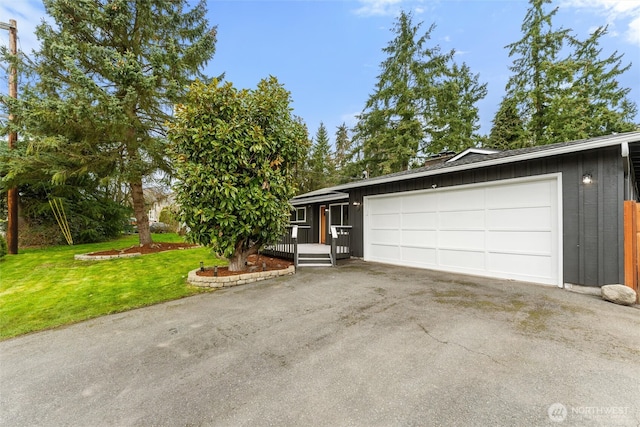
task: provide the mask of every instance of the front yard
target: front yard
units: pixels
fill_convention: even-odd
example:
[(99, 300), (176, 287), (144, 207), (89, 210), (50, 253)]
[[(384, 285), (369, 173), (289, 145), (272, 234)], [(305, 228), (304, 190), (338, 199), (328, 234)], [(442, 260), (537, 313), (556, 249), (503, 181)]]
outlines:
[[(100, 261), (74, 261), (75, 254), (131, 247), (137, 244), (138, 236), (133, 235), (105, 243), (20, 250), (19, 255), (7, 255), (0, 263), (0, 340), (27, 333), (55, 327), (109, 314), (146, 306), (195, 294), (204, 290), (186, 284), (187, 273), (199, 266), (200, 260), (209, 265), (226, 265), (226, 260), (216, 260), (207, 248), (177, 250), (135, 257)], [(152, 236), (155, 242), (181, 242), (183, 237), (173, 234), (160, 234)]]

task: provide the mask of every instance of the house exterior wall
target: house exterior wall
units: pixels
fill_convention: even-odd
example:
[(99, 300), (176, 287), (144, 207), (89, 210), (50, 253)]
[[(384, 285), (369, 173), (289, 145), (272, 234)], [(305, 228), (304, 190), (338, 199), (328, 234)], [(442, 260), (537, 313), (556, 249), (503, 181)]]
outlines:
[[(623, 228), (624, 172), (620, 146), (606, 148), (497, 166), (464, 171), (358, 188), (350, 190), (350, 217), (353, 225), (351, 243), (353, 257), (363, 257), (363, 212), (361, 206), (353, 206), (363, 202), (364, 196), (393, 193), (431, 188), (435, 184), (438, 188), (554, 173), (562, 173), (563, 233), (563, 274), (565, 283), (595, 286), (624, 282)], [(587, 173), (592, 174), (593, 184), (582, 184), (582, 176)]]

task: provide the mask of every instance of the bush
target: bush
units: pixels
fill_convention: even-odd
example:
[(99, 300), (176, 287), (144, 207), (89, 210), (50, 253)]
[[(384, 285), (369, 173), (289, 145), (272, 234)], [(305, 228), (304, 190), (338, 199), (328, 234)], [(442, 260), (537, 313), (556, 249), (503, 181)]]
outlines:
[(159, 222), (165, 223), (168, 227), (169, 231), (174, 232), (178, 232), (180, 228), (178, 219), (177, 208), (175, 207), (166, 207), (162, 209), (160, 215)]
[(5, 236), (0, 235), (0, 259), (1, 259), (7, 254), (8, 250), (6, 241), (4, 237)]

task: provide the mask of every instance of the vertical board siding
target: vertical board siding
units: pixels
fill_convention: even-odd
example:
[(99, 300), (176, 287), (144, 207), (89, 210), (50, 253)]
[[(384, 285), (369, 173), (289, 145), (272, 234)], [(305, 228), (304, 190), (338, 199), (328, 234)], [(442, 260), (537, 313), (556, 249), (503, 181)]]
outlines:
[[(612, 283), (623, 283), (624, 274), (623, 228), (624, 224), (623, 205), (624, 188), (623, 163), (619, 147), (609, 147), (601, 149), (559, 156), (553, 158), (532, 160), (492, 167), (394, 182), (357, 188), (350, 191), (350, 205), (354, 202), (362, 203), (365, 196), (400, 192), (430, 188), (435, 183), (438, 188), (562, 172), (563, 241), (564, 282), (592, 286), (599, 286)], [(353, 226), (352, 245), (353, 256), (363, 257), (363, 206), (359, 209), (351, 209), (350, 216)], [(595, 181), (589, 185), (582, 184), (582, 175), (589, 172)]]

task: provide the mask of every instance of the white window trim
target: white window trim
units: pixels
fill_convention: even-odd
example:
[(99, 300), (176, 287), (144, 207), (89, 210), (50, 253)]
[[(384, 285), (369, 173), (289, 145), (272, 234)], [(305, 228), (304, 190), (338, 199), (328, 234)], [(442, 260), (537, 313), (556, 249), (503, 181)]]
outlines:
[[(295, 207), (293, 211), (294, 213), (295, 211), (295, 220), (292, 220), (291, 223), (305, 223), (306, 221), (306, 207)], [(304, 217), (303, 219), (299, 219), (299, 215), (298, 214), (299, 210), (302, 210), (304, 213)]]
[[(342, 210), (346, 207), (347, 210), (349, 208), (349, 204), (347, 201), (346, 203), (342, 203), (332, 204), (329, 205), (329, 226), (336, 225), (336, 226), (340, 226), (351, 225), (349, 224), (342, 224), (343, 214)], [(342, 206), (340, 214), (340, 224), (334, 224), (332, 223), (331, 212), (331, 207), (333, 207), (334, 206)]]

